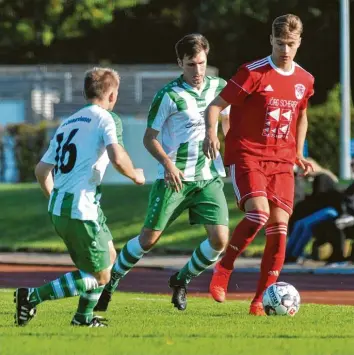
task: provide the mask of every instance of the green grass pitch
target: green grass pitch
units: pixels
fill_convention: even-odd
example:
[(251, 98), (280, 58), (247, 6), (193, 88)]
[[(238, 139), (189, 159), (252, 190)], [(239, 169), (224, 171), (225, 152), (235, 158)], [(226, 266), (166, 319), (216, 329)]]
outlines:
[[(47, 211), (47, 202), (37, 184), (0, 184), (0, 193), (3, 205), (7, 207), (0, 216), (1, 233), (0, 244), (0, 249), (5, 250), (30, 250), (66, 251), (65, 245), (55, 232), (50, 222)], [(102, 189), (103, 193), (102, 200), (102, 207), (107, 219), (107, 223), (112, 233), (115, 245), (119, 249), (123, 247), (128, 240), (139, 234), (144, 222), (148, 199), (151, 186), (119, 185), (104, 185)], [(188, 221), (188, 215), (187, 210), (168, 228), (159, 242), (154, 249), (155, 253), (163, 251), (188, 253), (192, 252), (199, 243), (207, 237), (203, 226), (191, 226)], [(230, 229), (231, 231), (243, 216), (236, 206), (233, 189), (231, 183), (225, 183), (225, 191), (230, 213)], [(247, 250), (250, 256), (262, 252), (264, 247), (264, 234), (261, 233)]]
[(116, 293), (108, 311), (105, 315), (109, 318), (109, 327), (96, 329), (71, 327), (69, 323), (76, 308), (77, 298), (48, 302), (39, 306), (37, 316), (27, 327), (19, 328), (14, 326), (13, 317), (14, 311), (13, 290), (0, 290), (0, 354), (9, 355), (27, 355), (40, 354), (59, 355), (68, 354), (72, 355), (151, 354), (189, 354), (193, 355), (254, 354), (300, 354), (354, 354), (354, 307), (344, 306), (331, 306), (307, 304), (301, 306), (299, 313), (294, 317), (256, 317), (247, 315), (249, 302), (243, 301), (232, 301), (222, 304), (215, 303), (209, 298), (189, 297), (188, 309), (184, 312), (179, 312), (172, 307), (169, 296), (131, 293)]

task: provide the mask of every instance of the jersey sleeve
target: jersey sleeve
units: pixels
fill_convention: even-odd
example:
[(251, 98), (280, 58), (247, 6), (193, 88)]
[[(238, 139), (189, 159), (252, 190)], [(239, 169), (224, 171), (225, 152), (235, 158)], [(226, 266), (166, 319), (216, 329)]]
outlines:
[(171, 111), (171, 100), (169, 94), (165, 92), (158, 92), (155, 96), (149, 110), (147, 127), (154, 129), (157, 131), (161, 131), (163, 125), (166, 120), (170, 115)]
[(56, 155), (56, 146), (55, 135), (51, 140), (49, 146), (47, 150), (41, 159), (42, 162), (55, 165), (57, 163), (55, 159)]
[(307, 90), (305, 95), (301, 102), (300, 103), (299, 108), (300, 112), (301, 110), (305, 110), (307, 107), (309, 98), (314, 95), (314, 78), (312, 78), (311, 83), (308, 90)]
[(116, 128), (116, 134), (118, 142), (118, 143), (124, 147), (123, 136), (123, 127), (121, 118), (116, 114), (114, 112), (110, 112), (111, 115), (114, 121)]
[(231, 79), (227, 83), (226, 87), (221, 91), (220, 96), (227, 102), (233, 105), (240, 105), (244, 102), (245, 98), (251, 94), (255, 89), (256, 85), (255, 83), (255, 79), (250, 71), (245, 67), (241, 67)]
[[(220, 78), (218, 78), (219, 80), (218, 86), (216, 91), (216, 95), (219, 95), (222, 90), (226, 87), (227, 83), (224, 79)], [(228, 116), (230, 113), (230, 106), (227, 106), (225, 109), (220, 112), (220, 115), (223, 116)]]
[(117, 126), (113, 115), (109, 112), (102, 117), (100, 126), (102, 137), (103, 137), (104, 145), (107, 146), (111, 144), (117, 144), (119, 143), (118, 139), (119, 133), (117, 130)]

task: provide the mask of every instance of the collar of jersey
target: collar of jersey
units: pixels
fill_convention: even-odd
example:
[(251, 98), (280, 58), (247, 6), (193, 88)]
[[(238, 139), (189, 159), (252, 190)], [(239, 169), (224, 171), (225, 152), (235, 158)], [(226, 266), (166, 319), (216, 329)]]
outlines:
[(180, 86), (182, 86), (191, 96), (196, 97), (204, 97), (206, 93), (206, 92), (210, 86), (210, 81), (208, 77), (206, 76), (205, 76), (203, 85), (201, 89), (199, 90), (196, 89), (191, 86), (183, 79), (183, 75), (182, 74), (179, 78), (178, 82)]
[(268, 59), (269, 63), (272, 67), (275, 70), (280, 74), (285, 76), (289, 76), (293, 74), (295, 69), (295, 64), (293, 60), (292, 64), (292, 67), (290, 71), (285, 71), (277, 67), (274, 63), (271, 58), (271, 56), (268, 56)]
[(115, 112), (105, 109), (99, 105), (98, 104), (88, 103), (83, 107), (87, 108), (85, 107), (96, 106), (100, 108), (109, 112), (113, 112), (113, 113)]

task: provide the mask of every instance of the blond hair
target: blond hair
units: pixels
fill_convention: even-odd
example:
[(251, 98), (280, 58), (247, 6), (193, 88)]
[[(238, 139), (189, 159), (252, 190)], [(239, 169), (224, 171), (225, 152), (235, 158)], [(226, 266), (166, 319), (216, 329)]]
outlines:
[(273, 21), (272, 28), (272, 35), (275, 37), (281, 38), (285, 38), (289, 36), (289, 34), (298, 34), (300, 37), (303, 31), (303, 25), (301, 20), (298, 16), (291, 14), (287, 14), (278, 17)]
[(120, 77), (118, 73), (114, 70), (110, 68), (95, 67), (85, 72), (84, 87), (84, 91), (86, 99), (103, 99), (104, 95), (107, 93), (110, 88), (114, 87), (118, 87), (120, 82)]

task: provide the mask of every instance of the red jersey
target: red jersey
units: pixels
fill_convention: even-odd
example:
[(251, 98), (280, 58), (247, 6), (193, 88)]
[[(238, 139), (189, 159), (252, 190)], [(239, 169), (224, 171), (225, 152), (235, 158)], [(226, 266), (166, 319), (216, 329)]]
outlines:
[(286, 72), (276, 67), (269, 56), (264, 59), (252, 62), (241, 66), (234, 76), (230, 79), (220, 95), (224, 100), (231, 104), (230, 119), (230, 128), (225, 141), (225, 155), (224, 159), (226, 166), (236, 163), (241, 159), (248, 158), (255, 158), (262, 161), (274, 161), (294, 164), (296, 154), (296, 125), (299, 112), (307, 107), (308, 98), (313, 95), (314, 77), (294, 62), (291, 70)]

